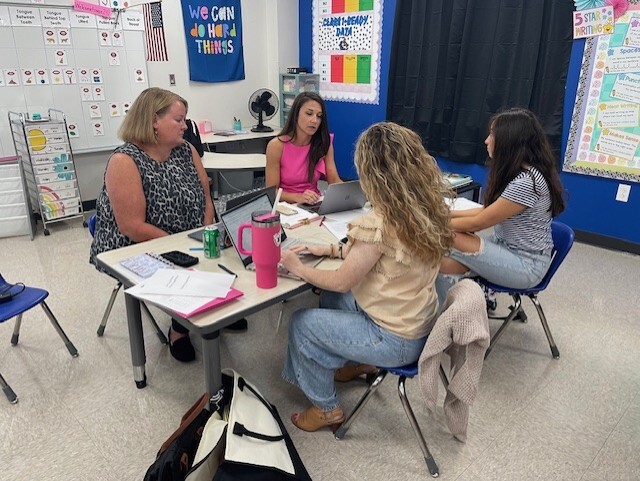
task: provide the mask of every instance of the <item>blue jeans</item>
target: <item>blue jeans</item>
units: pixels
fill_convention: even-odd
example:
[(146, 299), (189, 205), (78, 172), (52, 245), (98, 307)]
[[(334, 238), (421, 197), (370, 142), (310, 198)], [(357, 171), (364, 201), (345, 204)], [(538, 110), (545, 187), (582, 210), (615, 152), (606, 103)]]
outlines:
[(329, 411), (338, 407), (339, 403), (334, 384), (334, 370), (343, 366), (349, 361), (360, 363), (392, 367), (406, 364), (416, 361), (419, 357), (426, 341), (426, 337), (417, 340), (407, 339), (391, 333), (375, 324), (369, 317), (356, 303), (351, 293), (342, 294), (323, 290), (320, 299), (320, 308), (298, 310), (292, 316), (289, 327), (288, 351), (282, 375), (284, 379), (302, 390), (314, 406), (324, 411)]
[(492, 234), (485, 238), (480, 238), (480, 247), (478, 253), (467, 253), (452, 249), (449, 256), (470, 269), (465, 274), (438, 274), (436, 281), (436, 289), (440, 305), (443, 306), (448, 290), (457, 282), (463, 278), (480, 276), (493, 283), (516, 289), (525, 289), (536, 286), (542, 279), (548, 271), (551, 260), (551, 249), (535, 252), (513, 249)]

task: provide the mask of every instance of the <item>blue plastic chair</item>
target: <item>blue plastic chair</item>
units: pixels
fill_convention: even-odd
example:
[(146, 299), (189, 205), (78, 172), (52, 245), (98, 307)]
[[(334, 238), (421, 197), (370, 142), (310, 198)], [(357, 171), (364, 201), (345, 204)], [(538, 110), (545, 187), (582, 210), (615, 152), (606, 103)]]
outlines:
[[(98, 337), (102, 337), (111, 311), (117, 295), (123, 284), (118, 280), (113, 289), (97, 332)], [(149, 319), (155, 330), (162, 344), (168, 344), (168, 340), (158, 325), (155, 319), (144, 302), (140, 303), (141, 308)], [(96, 214), (94, 213), (88, 218), (88, 227), (91, 235), (94, 236), (96, 223)]]
[(547, 273), (539, 284), (529, 289), (515, 289), (495, 284), (481, 278), (478, 282), (498, 293), (505, 293), (511, 295), (514, 301), (510, 314), (503, 319), (503, 323), (493, 336), (491, 340), (490, 345), (485, 354), (485, 359), (489, 354), (494, 346), (512, 320), (518, 318), (526, 320), (522, 307), (521, 296), (528, 296), (536, 308), (538, 314), (550, 346), (551, 352), (554, 359), (558, 359), (560, 355), (548, 325), (547, 320), (541, 305), (537, 297), (538, 293), (545, 290), (556, 272), (572, 247), (575, 235), (570, 227), (558, 221), (552, 221), (551, 227), (553, 242), (552, 261)]
[[(24, 287), (21, 285), (10, 286), (0, 274), (0, 292), (9, 292), (14, 295), (10, 300), (0, 303), (0, 323), (4, 322), (15, 317), (16, 319), (11, 342), (14, 346), (18, 344), (19, 333), (21, 325), (22, 314), (35, 306), (40, 305), (64, 343), (72, 357), (78, 357), (78, 351), (62, 329), (60, 325), (48, 306), (44, 300), (50, 295), (47, 290), (31, 287)], [(17, 403), (18, 399), (15, 393), (0, 374), (0, 386), (11, 403)]]
[[(357, 403), (352, 412), (347, 416), (345, 420), (335, 433), (335, 438), (339, 440), (343, 439), (351, 425), (355, 420), (371, 397), (378, 388), (389, 373), (398, 376), (398, 384), (397, 388), (399, 397), (406, 415), (417, 439), (430, 475), (435, 478), (439, 476), (439, 469), (428, 447), (412, 409), (406, 393), (405, 383), (407, 378), (410, 379), (418, 375), (418, 361), (401, 367), (386, 368), (380, 367), (377, 376), (369, 385), (366, 391)], [(440, 366), (440, 376), (445, 387), (448, 386), (448, 380), (445, 372), (442, 366)]]

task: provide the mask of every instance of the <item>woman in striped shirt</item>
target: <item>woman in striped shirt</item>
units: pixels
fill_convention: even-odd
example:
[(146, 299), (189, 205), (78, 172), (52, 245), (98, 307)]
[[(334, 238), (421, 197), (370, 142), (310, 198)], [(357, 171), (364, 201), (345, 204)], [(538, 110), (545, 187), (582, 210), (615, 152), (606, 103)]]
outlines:
[[(440, 301), (444, 300), (449, 287), (463, 277), (480, 276), (494, 283), (518, 289), (525, 289), (537, 285), (545, 275), (550, 265), (553, 243), (551, 233), (551, 220), (564, 210), (563, 190), (548, 140), (538, 120), (531, 111), (520, 108), (513, 108), (493, 116), (489, 123), (489, 134), (485, 141), (490, 161), (483, 207), (468, 210), (452, 211), (451, 225), (456, 233), (453, 248), (448, 256), (441, 263), (437, 285)], [(489, 235), (481, 237), (473, 232), (495, 227)]]

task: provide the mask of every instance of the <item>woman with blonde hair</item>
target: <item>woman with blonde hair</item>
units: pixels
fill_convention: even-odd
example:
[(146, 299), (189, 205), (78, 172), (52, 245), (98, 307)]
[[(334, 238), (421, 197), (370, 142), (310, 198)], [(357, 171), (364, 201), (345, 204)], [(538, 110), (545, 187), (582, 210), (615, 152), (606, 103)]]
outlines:
[[(140, 93), (129, 110), (118, 132), (120, 137), (125, 143), (116, 149), (109, 158), (104, 176), (104, 184), (96, 203), (96, 225), (89, 261), (96, 266), (96, 256), (103, 252), (213, 223), (214, 209), (210, 194), (208, 179), (199, 156), (194, 147), (182, 138), (187, 126), (185, 122), (188, 106), (187, 101), (175, 93), (159, 88), (149, 88)], [(178, 360), (185, 362), (195, 359), (195, 351), (188, 338), (188, 331), (174, 320), (169, 334), (171, 354)]]
[(336, 271), (321, 270), (302, 264), (294, 251), (283, 251), (282, 261), (286, 268), (306, 281), (323, 289), (320, 299), (320, 308), (299, 310), (293, 314), (290, 325), (288, 351), (283, 373), (284, 379), (300, 388), (313, 404), (304, 413), (293, 413), (292, 422), (304, 431), (314, 431), (325, 426), (336, 428), (345, 419), (334, 387), (334, 370), (339, 380), (348, 380), (377, 366), (398, 366), (417, 360), (437, 316), (438, 304), (434, 284), (441, 260), (451, 245), (453, 238), (449, 211), (443, 200), (443, 196), (450, 193), (434, 160), (425, 150), (418, 135), (406, 128), (390, 122), (382, 122), (369, 127), (359, 138), (356, 146), (355, 161), (362, 187), (372, 205), (372, 211), (349, 224), (348, 243), (326, 246), (303, 246), (314, 254), (345, 259)]

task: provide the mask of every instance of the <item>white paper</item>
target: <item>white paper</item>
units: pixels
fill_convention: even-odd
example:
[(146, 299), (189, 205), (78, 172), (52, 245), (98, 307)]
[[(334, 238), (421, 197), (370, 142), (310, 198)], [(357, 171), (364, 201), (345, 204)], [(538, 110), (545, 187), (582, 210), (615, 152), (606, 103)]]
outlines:
[(232, 275), (191, 270), (172, 269), (160, 269), (143, 282), (137, 285), (135, 293), (149, 295), (169, 295), (185, 297), (197, 297), (209, 300), (220, 297), (225, 297), (228, 293), (236, 277)]
[(278, 206), (279, 205), (283, 206), (285, 210), (290, 209), (296, 213), (287, 215), (281, 213), (280, 216), (281, 223), (284, 227), (289, 228), (295, 226), (299, 224), (319, 217), (317, 213), (310, 212), (306, 210), (295, 205), (284, 202), (279, 202)]
[(453, 210), (467, 210), (482, 207), (482, 205), (463, 197), (459, 197), (454, 199), (448, 198), (444, 199), (446, 204)]

